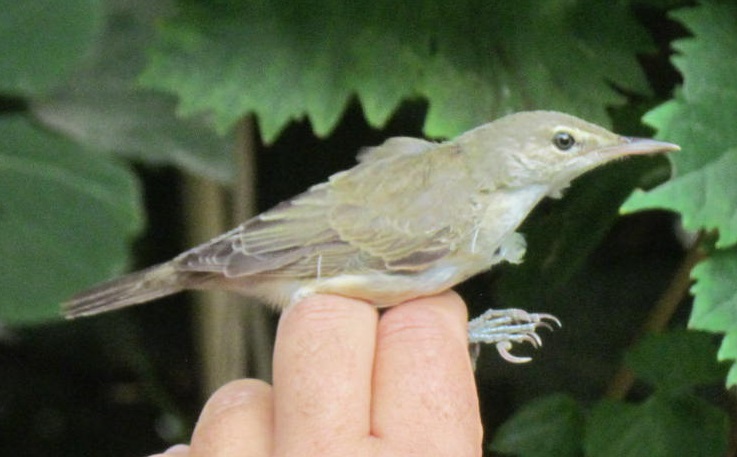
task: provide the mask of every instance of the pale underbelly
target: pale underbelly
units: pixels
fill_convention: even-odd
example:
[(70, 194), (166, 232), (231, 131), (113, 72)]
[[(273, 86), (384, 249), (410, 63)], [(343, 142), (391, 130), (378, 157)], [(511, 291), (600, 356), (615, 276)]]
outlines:
[(371, 272), (359, 275), (351, 275), (347, 274), (329, 278), (313, 280), (296, 290), (291, 301), (296, 301), (305, 296), (317, 293), (337, 294), (370, 301), (379, 307), (392, 306), (417, 297), (432, 295), (442, 292), (467, 279), (470, 275), (454, 265), (438, 265), (420, 273), (410, 274), (389, 274), (377, 272)]

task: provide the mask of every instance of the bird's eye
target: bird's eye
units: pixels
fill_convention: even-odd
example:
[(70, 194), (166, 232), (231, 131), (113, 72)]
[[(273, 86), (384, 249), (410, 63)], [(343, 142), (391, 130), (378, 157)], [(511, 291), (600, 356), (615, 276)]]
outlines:
[(566, 151), (570, 149), (575, 145), (576, 141), (574, 137), (570, 133), (566, 132), (557, 132), (553, 137), (552, 141), (555, 147), (562, 151)]

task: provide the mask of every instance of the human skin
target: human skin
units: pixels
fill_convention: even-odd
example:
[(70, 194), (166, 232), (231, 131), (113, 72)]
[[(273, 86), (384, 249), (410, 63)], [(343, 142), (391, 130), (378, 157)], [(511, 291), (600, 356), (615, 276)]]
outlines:
[(157, 456), (223, 457), (310, 456), (330, 457), (361, 456), (403, 457), (420, 456), (481, 456), (482, 431), (477, 393), (467, 347), (466, 308), (459, 296), (452, 291), (435, 296), (417, 299), (389, 309), (380, 315), (375, 307), (363, 301), (330, 295), (311, 296), (287, 309), (280, 319), (274, 354), (274, 385), (251, 379), (234, 380), (214, 393), (202, 411), (189, 446), (178, 445)]

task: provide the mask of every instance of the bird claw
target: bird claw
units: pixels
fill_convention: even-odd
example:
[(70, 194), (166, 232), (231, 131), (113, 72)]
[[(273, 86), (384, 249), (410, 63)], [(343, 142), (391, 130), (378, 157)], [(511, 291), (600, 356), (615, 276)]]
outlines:
[(534, 348), (538, 348), (542, 346), (542, 341), (540, 337), (536, 333), (532, 333), (530, 334), (524, 335), (524, 336), (523, 340), (526, 341), (530, 342), (530, 343)]
[(468, 325), (469, 343), (476, 345), (480, 343), (495, 344), (498, 351), (502, 358), (513, 363), (528, 363), (532, 358), (516, 356), (510, 353), (513, 343), (527, 342), (536, 348), (542, 347), (542, 340), (536, 332), (538, 328), (542, 327), (553, 331), (554, 324), (561, 328), (561, 322), (554, 315), (543, 313), (529, 313), (521, 309), (491, 310), (487, 311), (480, 316), (470, 321)]
[(496, 348), (503, 359), (509, 362), (514, 363), (526, 363), (532, 360), (531, 357), (522, 357), (513, 355), (509, 351), (512, 347), (512, 343), (509, 341), (503, 341), (496, 344)]

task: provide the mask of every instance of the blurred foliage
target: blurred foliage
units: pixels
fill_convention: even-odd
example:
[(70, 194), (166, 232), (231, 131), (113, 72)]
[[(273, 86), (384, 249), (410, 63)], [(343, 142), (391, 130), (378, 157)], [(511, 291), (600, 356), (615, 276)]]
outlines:
[(637, 375), (654, 388), (654, 392), (640, 403), (630, 403), (607, 398), (597, 401), (586, 411), (569, 395), (555, 394), (537, 399), (523, 406), (517, 414), (499, 429), (492, 446), (495, 451), (528, 457), (541, 456), (673, 456), (679, 455), (725, 456), (729, 428), (727, 413), (696, 394), (696, 387), (721, 381), (726, 373), (726, 366), (716, 364), (714, 339), (706, 333), (685, 332), (681, 330), (666, 334), (649, 336), (627, 353), (627, 362)]
[(397, 2), (390, 0), (329, 1), (249, 2), (234, 1), (186, 2), (180, 14), (164, 25), (141, 81), (147, 86), (178, 94), (182, 115), (206, 111), (213, 115), (220, 130), (226, 130), (247, 113), (257, 112), (264, 140), (271, 143), (288, 122), (307, 116), (319, 137), (333, 131), (352, 96), (357, 96), (370, 125), (381, 128), (404, 99), (421, 98), (429, 101), (424, 130), (429, 137), (452, 137), (486, 121), (533, 106), (558, 109), (607, 125), (606, 107), (625, 100), (609, 83), (630, 91), (646, 94), (649, 89), (635, 55), (650, 49), (650, 39), (623, 3), (600, 0), (584, 2), (522, 0), (514, 2), (475, 0), (449, 3), (423, 0)]
[[(4, 146), (0, 152), (0, 192), (3, 196), (1, 205), (0, 230), (3, 235), (0, 251), (10, 271), (0, 277), (0, 288), (3, 292), (3, 318), (10, 323), (37, 321), (58, 314), (58, 299), (98, 279), (121, 269), (128, 254), (128, 238), (141, 230), (142, 218), (140, 211), (138, 183), (125, 166), (100, 155), (89, 152), (69, 140), (37, 129), (21, 116), (6, 116), (0, 120), (0, 134)], [(30, 284), (34, 277), (41, 279)]]
[[(3, 260), (0, 277), (0, 369), (0, 455), (142, 455), (165, 447), (164, 442), (185, 439), (199, 408), (188, 314), (179, 296), (152, 306), (70, 324), (58, 321), (57, 305), (74, 291), (123, 270), (129, 264), (143, 265), (163, 260), (180, 250), (181, 210), (178, 206), (179, 172), (189, 172), (227, 183), (231, 176), (232, 126), (245, 115), (255, 114), (261, 134), (258, 162), (260, 204), (264, 209), (351, 164), (356, 150), (395, 135), (447, 137), (512, 111), (556, 108), (634, 135), (650, 136), (640, 117), (663, 139), (681, 144), (684, 150), (669, 157), (677, 175), (652, 191), (629, 195), (634, 187), (652, 187), (667, 180), (671, 168), (663, 158), (633, 160), (609, 166), (577, 181), (563, 200), (543, 202), (521, 229), (528, 239), (528, 259), (520, 266), (504, 266), (460, 287), (472, 309), (514, 306), (551, 312), (562, 318), (566, 327), (545, 338), (546, 345), (529, 366), (503, 365), (490, 350), (479, 361), (479, 390), (492, 449), (517, 455), (725, 455), (728, 429), (724, 391), (713, 385), (737, 383), (737, 371), (715, 361), (737, 359), (735, 216), (737, 209), (735, 119), (737, 108), (734, 58), (737, 47), (737, 7), (731, 2), (560, 0), (511, 2), (476, 0), (449, 3), (436, 0), (343, 2), (199, 0), (74, 0), (66, 2), (0, 0), (0, 243)], [(682, 306), (671, 324), (726, 334), (717, 353), (712, 335), (679, 331), (644, 338), (623, 356), (655, 301), (671, 281), (683, 254), (670, 215), (655, 213), (616, 218), (623, 201), (625, 212), (658, 207), (679, 213), (687, 230), (718, 230), (698, 244), (708, 257), (693, 270), (695, 303), (690, 319)], [(623, 358), (638, 378), (628, 399), (600, 398)], [(148, 208), (149, 232), (130, 248), (144, 226), (144, 205)]]

